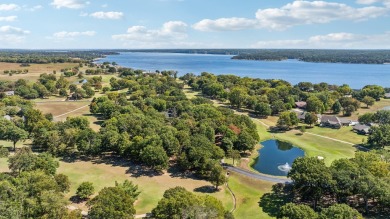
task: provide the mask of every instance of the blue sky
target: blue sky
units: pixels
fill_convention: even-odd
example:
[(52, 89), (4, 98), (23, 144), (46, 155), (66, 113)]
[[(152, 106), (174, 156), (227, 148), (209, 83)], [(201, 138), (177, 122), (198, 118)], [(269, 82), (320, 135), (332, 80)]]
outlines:
[(174, 48), (283, 48), (390, 49), (390, 0), (346, 0), (342, 1), (332, 0), (327, 1), (279, 0), (144, 0), (8, 0), (1, 0), (0, 5), (0, 48), (49, 49), (105, 49)]

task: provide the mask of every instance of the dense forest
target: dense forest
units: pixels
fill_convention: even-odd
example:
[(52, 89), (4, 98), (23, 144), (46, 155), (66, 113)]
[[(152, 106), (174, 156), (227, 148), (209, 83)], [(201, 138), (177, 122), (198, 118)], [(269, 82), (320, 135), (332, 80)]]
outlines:
[(261, 50), (256, 52), (246, 53), (241, 53), (238, 55), (233, 57), (233, 59), (258, 60), (275, 60), (296, 59), (301, 61), (310, 62), (338, 63), (344, 63), (367, 64), (381, 64), (390, 63), (390, 50)]

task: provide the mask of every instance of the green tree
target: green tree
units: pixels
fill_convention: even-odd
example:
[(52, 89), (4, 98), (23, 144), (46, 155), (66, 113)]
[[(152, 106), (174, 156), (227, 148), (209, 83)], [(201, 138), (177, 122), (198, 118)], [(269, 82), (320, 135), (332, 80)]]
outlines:
[(58, 190), (61, 192), (65, 193), (70, 191), (70, 186), (71, 184), (69, 179), (67, 175), (61, 174), (57, 174), (53, 176), (55, 177), (54, 178), (58, 185)]
[(105, 218), (116, 219), (133, 219), (136, 212), (134, 208), (134, 200), (125, 190), (118, 187), (107, 187), (109, 188), (104, 188), (100, 191), (98, 195), (92, 199), (87, 203), (90, 209), (89, 214), (89, 218), (94, 219), (101, 219)]
[(79, 198), (84, 199), (88, 199), (94, 192), (94, 187), (92, 182), (82, 182), (77, 189), (76, 194)]
[(285, 205), (280, 209), (279, 217), (277, 218), (290, 219), (314, 219), (318, 218), (318, 214), (312, 209), (308, 206), (303, 204), (299, 204), (289, 203)]
[(323, 102), (317, 97), (316, 96), (312, 96), (308, 98), (306, 102), (307, 102), (307, 105), (306, 110), (309, 112), (319, 113), (319, 114), (323, 113), (325, 109), (324, 106)]
[(362, 115), (361, 114), (358, 118), (358, 121), (363, 124), (367, 124), (371, 123), (375, 121), (375, 114), (373, 113), (366, 113)]
[(55, 175), (56, 171), (59, 166), (59, 162), (50, 154), (45, 152), (37, 155), (35, 160), (34, 169), (39, 169), (45, 172), (46, 174), (51, 175)]
[(361, 102), (367, 105), (367, 108), (370, 108), (368, 107), (374, 105), (375, 101), (375, 99), (369, 96), (365, 96), (361, 101)]
[(247, 95), (247, 92), (245, 88), (241, 87), (234, 87), (229, 94), (229, 100), (232, 106), (234, 106), (240, 109), (243, 103), (244, 102)]
[(320, 219), (328, 219), (330, 218), (335, 219), (345, 219), (349, 218), (358, 219), (363, 219), (363, 216), (356, 210), (345, 204), (336, 204), (322, 210), (320, 215)]
[(256, 103), (255, 106), (254, 110), (256, 115), (260, 116), (261, 117), (265, 117), (265, 118), (271, 115), (272, 111), (272, 110), (269, 104), (261, 102), (260, 103)]
[(24, 130), (16, 126), (13, 122), (3, 119), (1, 119), (0, 122), (0, 139), (11, 141), (13, 143), (14, 151), (16, 150), (16, 144), (18, 141), (27, 139), (28, 135), (28, 133)]
[(312, 125), (317, 123), (318, 119), (317, 115), (313, 112), (309, 113), (306, 113), (305, 116), (304, 122), (312, 127)]
[(166, 190), (162, 199), (159, 201), (157, 206), (152, 210), (152, 214), (154, 218), (159, 219), (184, 218), (224, 218), (225, 212), (221, 202), (215, 198), (210, 196), (197, 196), (182, 187), (177, 187)]
[(342, 108), (342, 107), (339, 101), (335, 101), (335, 102), (332, 106), (332, 110), (334, 114), (337, 114), (341, 112)]
[(161, 171), (168, 168), (168, 163), (169, 159), (163, 147), (159, 146), (155, 146), (149, 145), (142, 150), (140, 154), (140, 158), (143, 163), (157, 171)]
[(209, 180), (213, 185), (215, 185), (216, 190), (218, 190), (218, 186), (223, 185), (227, 180), (225, 173), (223, 170), (222, 166), (219, 164), (215, 164), (211, 171), (210, 175)]
[(333, 188), (334, 182), (329, 168), (325, 166), (324, 160), (320, 160), (314, 157), (300, 157), (295, 160), (292, 166), (292, 168), (288, 175), (293, 181), (294, 183), (293, 185), (295, 190), (300, 192), (303, 197), (313, 200), (313, 208), (316, 209), (318, 201), (327, 193)]
[(134, 183), (128, 180), (126, 180), (121, 184), (115, 181), (115, 186), (125, 191), (125, 193), (129, 195), (132, 199), (136, 200), (141, 192), (138, 189), (138, 185), (132, 184)]
[(22, 173), (20, 172), (33, 170), (35, 165), (36, 159), (36, 155), (34, 155), (30, 147), (23, 147), (15, 153), (15, 155), (10, 157), (8, 160), (9, 164), (9, 169), (13, 172)]
[(249, 150), (249, 151), (253, 150), (257, 142), (246, 130), (243, 130), (238, 136), (238, 138), (236, 142), (234, 144), (234, 149), (238, 150), (239, 151), (245, 151)]
[(390, 125), (388, 124), (384, 124), (386, 125), (380, 125), (377, 127), (371, 127), (371, 133), (369, 137), (368, 138), (367, 143), (372, 146), (376, 147), (383, 148), (390, 145)]
[(292, 125), (291, 117), (290, 116), (290, 112), (288, 111), (284, 112), (282, 112), (279, 116), (277, 123), (277, 127), (281, 129), (285, 130), (289, 129)]

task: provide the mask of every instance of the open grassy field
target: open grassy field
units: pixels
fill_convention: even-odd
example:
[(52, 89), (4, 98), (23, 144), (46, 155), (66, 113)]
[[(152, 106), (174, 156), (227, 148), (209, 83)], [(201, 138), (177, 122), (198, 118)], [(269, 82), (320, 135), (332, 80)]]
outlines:
[(251, 179), (247, 177), (232, 173), (229, 179), (229, 185), (233, 192), (236, 196), (237, 202), (237, 208), (234, 214), (236, 218), (272, 218), (268, 214), (264, 213), (258, 203), (260, 198), (263, 194), (271, 191), (272, 183), (256, 180)]
[(390, 99), (381, 99), (380, 101), (376, 101), (374, 105), (369, 108), (364, 107), (367, 105), (363, 104), (362, 103), (363, 108), (359, 108), (351, 117), (355, 119), (357, 119), (359, 115), (362, 115), (368, 112), (370, 112), (372, 113), (382, 109), (385, 107), (386, 107), (390, 106)]
[[(195, 192), (201, 190), (210, 188), (211, 184), (207, 181), (189, 178), (184, 178), (177, 176), (173, 173), (169, 172), (162, 175), (154, 176), (143, 175), (138, 176), (135, 169), (125, 165), (114, 165), (102, 163), (96, 163), (92, 161), (78, 161), (74, 162), (61, 162), (58, 172), (68, 175), (71, 182), (72, 183), (70, 192), (66, 196), (69, 198), (74, 195), (78, 185), (85, 181), (89, 181), (94, 183), (96, 193), (103, 188), (115, 185), (115, 181), (122, 182), (127, 179), (138, 185), (141, 193), (135, 207), (138, 215), (149, 212), (154, 208), (162, 197), (165, 190), (176, 186), (180, 186), (184, 187), (188, 190), (200, 194), (208, 194), (217, 198), (222, 201), (226, 209), (231, 209), (233, 205), (232, 196), (223, 186), (220, 191), (215, 193), (209, 193)], [(82, 205), (78, 207), (83, 207)]]
[(7, 158), (0, 158), (0, 172), (5, 172), (9, 171), (8, 166)]
[[(16, 63), (8, 63), (0, 62), (0, 80), (6, 80), (15, 81), (19, 79), (25, 79), (30, 81), (34, 81), (38, 79), (40, 74), (45, 73), (53, 73), (54, 69), (57, 73), (57, 75), (60, 75), (60, 71), (61, 69), (70, 68), (78, 66), (78, 64), (76, 63), (61, 63), (39, 64), (31, 64), (30, 66), (26, 67), (20, 67), (20, 64)], [(3, 74), (4, 70), (21, 70), (23, 71), (24, 69), (28, 69), (28, 73), (26, 74), (13, 74), (11, 77), (7, 74)]]
[(306, 131), (312, 133), (321, 135), (349, 142), (356, 144), (361, 144), (363, 139), (365, 141), (367, 140), (367, 136), (363, 135), (360, 135), (354, 132), (353, 131), (353, 126), (343, 127), (340, 129), (334, 129), (315, 126), (312, 128), (307, 128)]

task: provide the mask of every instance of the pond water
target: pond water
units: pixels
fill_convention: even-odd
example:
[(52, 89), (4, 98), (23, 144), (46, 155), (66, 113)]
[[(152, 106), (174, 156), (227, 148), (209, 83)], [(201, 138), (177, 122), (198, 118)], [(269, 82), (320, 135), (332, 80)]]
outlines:
[(296, 158), (304, 156), (304, 152), (301, 148), (296, 147), (289, 143), (277, 140), (271, 139), (273, 140), (268, 140), (260, 143), (264, 146), (259, 150), (259, 156), (256, 160), (255, 165), (254, 163), (253, 168), (262, 173), (271, 175), (280, 176), (287, 176), (288, 172), (291, 168), (292, 163)]

